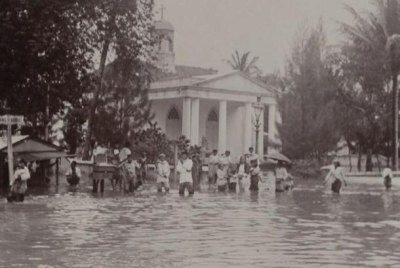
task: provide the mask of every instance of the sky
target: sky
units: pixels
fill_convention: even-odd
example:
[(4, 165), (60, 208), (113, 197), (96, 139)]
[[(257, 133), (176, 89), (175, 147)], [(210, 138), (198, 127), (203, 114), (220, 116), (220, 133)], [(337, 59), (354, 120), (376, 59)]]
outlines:
[(226, 72), (231, 69), (223, 59), (229, 59), (236, 49), (241, 53), (251, 51), (251, 56), (259, 56), (258, 66), (265, 74), (279, 70), (283, 71), (286, 60), (290, 54), (292, 44), (300, 26), (306, 23), (311, 26), (315, 25), (319, 18), (323, 18), (329, 44), (336, 44), (340, 38), (337, 21), (342, 21), (348, 23), (352, 23), (352, 18), (342, 5), (345, 3), (360, 11), (372, 8), (369, 0), (156, 0), (156, 19), (161, 19), (161, 6), (164, 6), (164, 19), (168, 20), (173, 24), (175, 31), (175, 37), (174, 48), (176, 56), (176, 64), (218, 69), (221, 72)]

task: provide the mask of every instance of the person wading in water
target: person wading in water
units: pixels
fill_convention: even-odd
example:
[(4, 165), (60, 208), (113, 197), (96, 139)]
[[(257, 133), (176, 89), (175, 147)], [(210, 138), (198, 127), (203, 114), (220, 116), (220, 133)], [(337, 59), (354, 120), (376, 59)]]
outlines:
[(185, 193), (185, 189), (187, 189), (189, 193), (189, 195), (193, 195), (194, 194), (193, 181), (192, 174), (193, 162), (188, 157), (188, 153), (183, 151), (181, 155), (181, 159), (178, 163), (177, 167), (177, 171), (179, 174), (179, 195), (184, 195)]
[(388, 167), (386, 167), (382, 172), (382, 176), (384, 179), (384, 184), (387, 190), (389, 190), (392, 186), (392, 181), (393, 175), (392, 170)]
[(345, 187), (346, 185), (347, 187), (347, 181), (346, 183), (344, 172), (342, 168), (340, 167), (340, 163), (338, 160), (334, 160), (333, 165), (325, 180), (324, 181), (325, 184), (332, 179), (333, 179), (333, 181), (331, 185), (331, 188), (332, 192), (339, 193), (343, 183)]

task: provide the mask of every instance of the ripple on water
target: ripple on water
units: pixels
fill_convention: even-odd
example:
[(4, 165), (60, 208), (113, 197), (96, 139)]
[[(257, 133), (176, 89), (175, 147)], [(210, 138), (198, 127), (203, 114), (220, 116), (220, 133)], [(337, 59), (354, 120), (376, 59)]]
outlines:
[(333, 195), (320, 186), (319, 182), (310, 180), (296, 182), (297, 188), (293, 192), (277, 194), (269, 189), (271, 182), (267, 181), (259, 194), (219, 194), (203, 185), (203, 191), (191, 197), (180, 197), (174, 188), (170, 194), (157, 195), (154, 188), (131, 196), (108, 192), (104, 196), (91, 194), (88, 189), (82, 188), (84, 192), (65, 193), (49, 195), (28, 196), (25, 204), (10, 204), (0, 202), (0, 241), (0, 247), (8, 249), (0, 252), (0, 267), (10, 267), (10, 262), (17, 267), (197, 267), (339, 267), (361, 266), (365, 267), (384, 266), (390, 267), (399, 263), (400, 254), (393, 254), (393, 250), (400, 241), (400, 234), (393, 230), (400, 227), (397, 221), (400, 216), (400, 193), (394, 189), (391, 193), (386, 193), (375, 185), (349, 186), (339, 195)]

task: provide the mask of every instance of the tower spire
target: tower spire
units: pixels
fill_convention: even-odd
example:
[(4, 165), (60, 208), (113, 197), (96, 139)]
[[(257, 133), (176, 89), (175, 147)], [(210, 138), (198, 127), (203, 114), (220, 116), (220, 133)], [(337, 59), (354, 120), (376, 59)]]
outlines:
[(165, 8), (164, 5), (162, 5), (161, 10), (161, 17), (162, 21), (164, 17), (164, 12)]

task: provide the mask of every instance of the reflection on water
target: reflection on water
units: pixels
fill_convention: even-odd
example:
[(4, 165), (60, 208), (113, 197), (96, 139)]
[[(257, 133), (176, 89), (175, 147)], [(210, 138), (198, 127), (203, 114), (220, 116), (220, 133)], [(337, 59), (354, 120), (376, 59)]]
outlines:
[(167, 195), (157, 195), (155, 188), (150, 186), (134, 196), (125, 196), (107, 191), (104, 195), (92, 195), (88, 187), (83, 187), (74, 193), (63, 187), (57, 195), (53, 192), (31, 194), (23, 204), (7, 204), (3, 197), (0, 203), (0, 267), (207, 267), (391, 267), (400, 267), (400, 252), (398, 248), (400, 241), (400, 190), (385, 191), (382, 184), (351, 183), (340, 195), (333, 195), (322, 186), (320, 181), (310, 180), (298, 181), (294, 192), (275, 194), (272, 180), (266, 180), (258, 194), (220, 194), (204, 185), (203, 190), (192, 197), (179, 197), (176, 187)]

